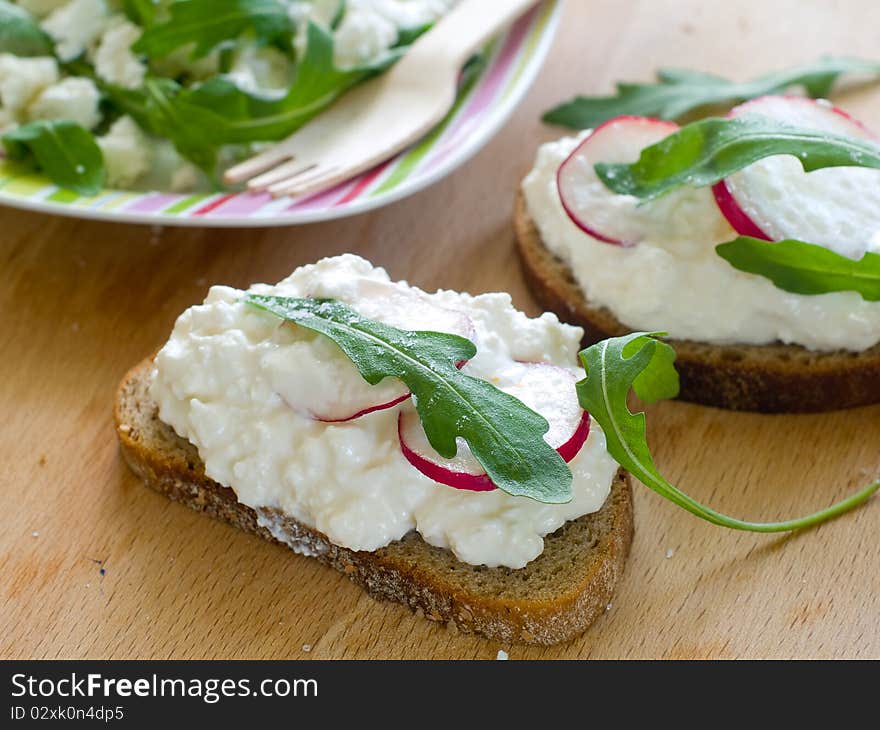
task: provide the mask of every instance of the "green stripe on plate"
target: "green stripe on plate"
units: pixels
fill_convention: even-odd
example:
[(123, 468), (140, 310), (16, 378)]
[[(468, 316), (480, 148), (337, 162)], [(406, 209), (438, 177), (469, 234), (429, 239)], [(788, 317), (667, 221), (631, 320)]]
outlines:
[(70, 204), (80, 200), (81, 196), (73, 191), (66, 189), (59, 189), (44, 199), (48, 201), (64, 204)]
[(547, 25), (555, 9), (556, 2), (545, 3), (538, 21), (534, 24), (524, 45), (524, 51), (520, 52), (519, 62), (508, 80), (507, 86), (502, 96), (505, 100), (517, 86), (519, 80), (524, 70), (530, 63), (539, 42), (543, 37)]
[(194, 205), (203, 201), (211, 195), (209, 194), (197, 194), (185, 198), (160, 211), (162, 214), (175, 214), (183, 212)]

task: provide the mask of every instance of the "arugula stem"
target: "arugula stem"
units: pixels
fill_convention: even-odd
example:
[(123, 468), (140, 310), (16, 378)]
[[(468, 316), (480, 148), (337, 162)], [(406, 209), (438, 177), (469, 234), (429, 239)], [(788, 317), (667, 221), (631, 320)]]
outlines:
[(691, 498), (669, 483), (650, 479), (646, 481), (640, 476), (640, 480), (648, 487), (687, 511), (713, 524), (737, 530), (764, 533), (788, 532), (811, 527), (839, 516), (865, 502), (880, 489), (880, 479), (852, 495), (827, 508), (799, 518), (776, 522), (753, 522), (737, 519), (716, 511)]

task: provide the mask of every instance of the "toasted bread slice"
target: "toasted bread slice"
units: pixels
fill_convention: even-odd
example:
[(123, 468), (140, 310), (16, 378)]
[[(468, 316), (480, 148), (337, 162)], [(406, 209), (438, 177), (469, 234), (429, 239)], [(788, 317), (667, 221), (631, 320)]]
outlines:
[[(675, 339), (670, 341), (677, 353), (676, 365), (681, 377), (680, 399), (722, 408), (773, 413), (790, 412), (818, 412), (880, 403), (880, 344), (860, 353), (844, 351), (814, 352), (797, 345), (719, 345)], [(524, 195), (520, 190), (516, 201), (515, 218), (516, 238), (526, 280), (537, 301), (543, 308), (556, 313), (562, 321), (581, 326), (585, 331), (584, 345), (631, 332), (606, 308), (591, 304), (585, 297), (567, 265), (546, 247), (528, 211)]]
[(450, 551), (428, 545), (415, 532), (375, 552), (358, 552), (334, 545), (322, 534), (279, 512), (271, 512), (273, 532), (259, 525), (256, 511), (238, 501), (234, 491), (208, 478), (196, 449), (158, 418), (157, 408), (148, 391), (152, 363), (148, 358), (127, 374), (118, 389), (114, 411), (117, 433), (125, 460), (149, 487), (185, 505), (270, 540), (287, 545), (339, 570), (374, 596), (404, 604), (432, 620), (453, 624), (464, 632), (476, 632), (500, 641), (550, 645), (580, 634), (604, 612), (623, 570), (634, 532), (630, 478), (621, 469), (616, 476), (610, 495), (601, 511), (570, 522), (546, 538), (544, 553), (520, 570), (469, 565), (458, 560)]

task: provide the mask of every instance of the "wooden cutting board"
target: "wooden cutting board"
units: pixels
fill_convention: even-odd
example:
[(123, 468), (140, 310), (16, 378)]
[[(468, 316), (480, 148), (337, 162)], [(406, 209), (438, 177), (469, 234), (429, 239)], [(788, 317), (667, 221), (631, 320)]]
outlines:
[[(555, 648), (509, 646), (455, 633), (413, 616), (400, 606), (375, 602), (334, 571), (166, 501), (137, 482), (118, 456), (110, 415), (114, 388), (127, 368), (162, 344), (179, 312), (202, 299), (210, 283), (275, 282), (300, 264), (347, 251), (360, 253), (420, 287), (510, 291), (516, 305), (536, 313), (522, 280), (512, 245), (511, 211), (514, 192), (539, 143), (559, 133), (540, 124), (540, 112), (579, 91), (606, 91), (618, 79), (646, 79), (661, 65), (703, 69), (742, 78), (829, 53), (880, 57), (876, 0), (756, 0), (707, 3), (700, 0), (569, 0), (556, 46), (532, 93), (503, 132), (472, 162), (429, 190), (376, 213), (328, 224), (262, 231), (164, 229), (83, 222), (0, 209), (0, 489), (0, 658), (492, 658), (504, 647), (512, 658), (880, 657), (880, 498), (853, 514), (804, 534), (780, 537), (735, 533), (702, 523), (639, 486), (636, 496), (637, 533), (627, 571), (607, 614), (582, 638)], [(770, 416), (734, 414), (674, 402), (650, 410), (650, 435), (662, 471), (696, 497), (728, 513), (753, 518), (793, 516), (828, 505), (880, 473), (880, 407), (820, 416)], [(880, 87), (842, 99), (857, 113), (880, 125)]]

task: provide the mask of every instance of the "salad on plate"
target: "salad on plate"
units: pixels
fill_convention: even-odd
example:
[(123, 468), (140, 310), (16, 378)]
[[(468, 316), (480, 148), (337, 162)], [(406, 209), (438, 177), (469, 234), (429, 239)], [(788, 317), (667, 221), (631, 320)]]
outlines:
[(0, 1), (0, 152), (20, 164), (37, 168), (55, 184), (83, 195), (94, 195), (104, 187), (185, 192), (220, 188), (223, 170), (260, 149), (293, 133), (353, 86), (390, 67), (419, 35), (453, 6), (454, 0), (11, 0)]

